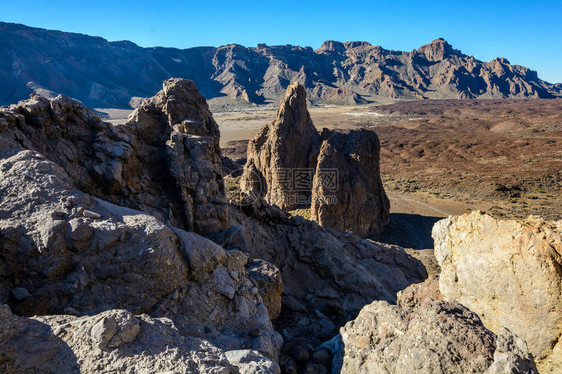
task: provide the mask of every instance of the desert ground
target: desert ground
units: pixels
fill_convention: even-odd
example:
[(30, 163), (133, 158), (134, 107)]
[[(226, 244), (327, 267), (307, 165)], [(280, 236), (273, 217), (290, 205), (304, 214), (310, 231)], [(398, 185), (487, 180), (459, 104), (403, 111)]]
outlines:
[[(462, 214), (472, 210), (483, 210), (499, 218), (521, 218), (531, 214), (539, 215), (547, 219), (561, 219), (562, 205), (562, 99), (450, 100), (399, 101), (388, 104), (353, 106), (309, 106), (310, 114), (317, 128), (339, 129), (343, 131), (360, 128), (376, 130), (381, 142), (381, 173), (391, 204), (392, 221), (388, 230), (378, 239), (416, 248), (426, 248), (432, 245), (430, 231), (434, 222), (443, 217)], [(212, 108), (214, 117), (221, 129), (221, 146), (225, 155), (243, 165), (245, 159), (247, 141), (253, 137), (259, 129), (275, 118), (276, 110), (274, 106), (241, 107), (222, 111), (218, 108)], [(103, 118), (114, 123), (124, 122), (130, 112), (125, 110), (97, 109)]]

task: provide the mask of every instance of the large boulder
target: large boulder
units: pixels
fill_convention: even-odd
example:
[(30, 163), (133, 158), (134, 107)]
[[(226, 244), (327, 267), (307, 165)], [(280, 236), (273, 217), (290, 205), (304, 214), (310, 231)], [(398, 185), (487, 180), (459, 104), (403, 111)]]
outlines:
[(209, 234), (225, 229), (227, 224), (226, 196), (222, 177), (218, 127), (212, 116), (204, 99), (199, 93), (193, 82), (183, 79), (169, 79), (163, 83), (163, 88), (156, 96), (144, 100), (125, 124), (113, 125), (103, 122), (88, 109), (66, 97), (60, 96), (51, 100), (35, 95), (28, 100), (0, 109), (0, 130), (27, 149), (37, 151), (64, 168), (73, 182), (80, 190), (115, 204), (140, 210), (177, 227), (203, 234)]
[(430, 297), (412, 305), (410, 298), (403, 300), (400, 294), (397, 305), (392, 305), (385, 301), (376, 301), (364, 307), (356, 318), (348, 323), (340, 330), (340, 334), (323, 346), (331, 350), (334, 357), (332, 373), (428, 373), (537, 373), (534, 362), (523, 340), (507, 331), (498, 336), (484, 326), (478, 316), (460, 304), (440, 301)]
[(390, 217), (389, 213), (390, 205), (380, 177), (379, 161), (380, 143), (375, 132), (367, 130), (359, 130), (346, 133), (324, 130), (322, 134), (322, 142), (317, 161), (312, 190), (311, 213), (312, 219), (316, 221), (321, 225), (346, 231), (352, 231), (361, 236), (365, 236), (375, 233), (380, 233), (385, 225), (389, 223)]
[(445, 219), (434, 225), (435, 254), (442, 269), (440, 280), (440, 290), (447, 299), (458, 301), (479, 315), (487, 327), (496, 333), (505, 327), (524, 338), (536, 360), (540, 371), (544, 373), (556, 373), (562, 366), (562, 344), (560, 340), (562, 333), (562, 221), (550, 222), (532, 216), (524, 220), (498, 220), (479, 211), (466, 215)]
[(380, 179), (379, 160), (380, 144), (377, 136), (373, 131), (365, 130), (342, 133), (326, 130), (320, 135), (311, 120), (306, 105), (306, 91), (301, 85), (295, 83), (289, 86), (273, 123), (262, 128), (248, 146), (248, 155), (240, 185), (243, 192), (255, 197), (262, 197), (269, 203), (285, 211), (289, 211), (298, 208), (311, 208), (311, 217), (323, 226), (344, 230), (350, 230), (362, 236), (378, 234), (389, 221), (389, 202)]

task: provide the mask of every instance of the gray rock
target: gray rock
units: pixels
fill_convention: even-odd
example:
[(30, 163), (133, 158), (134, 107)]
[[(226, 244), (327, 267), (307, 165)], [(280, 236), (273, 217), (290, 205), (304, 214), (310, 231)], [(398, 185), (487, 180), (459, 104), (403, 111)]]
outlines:
[[(537, 373), (532, 358), (523, 346), (507, 347), (501, 341), (508, 338), (497, 338), (495, 334), (484, 327), (478, 316), (459, 304), (433, 300), (429, 300), (413, 308), (391, 305), (383, 301), (376, 301), (364, 308), (355, 320), (348, 323), (340, 332), (340, 340), (331, 345), (325, 346), (333, 349), (334, 360), (331, 372), (352, 373), (489, 373), (501, 372), (520, 373)], [(500, 371), (505, 368), (510, 371)]]
[(279, 374), (282, 373), (278, 364), (268, 359), (258, 352), (250, 350), (236, 350), (224, 352), (227, 359), (232, 365), (238, 369), (240, 374)]
[(244, 229), (242, 226), (233, 226), (225, 230), (206, 236), (211, 240), (218, 244), (222, 247), (226, 249), (232, 249), (239, 250), (243, 252), (248, 252), (248, 248), (245, 236)]
[[(84, 195), (75, 189), (68, 175), (58, 166), (37, 152), (26, 150), (0, 134), (0, 195), (5, 197), (0, 200), (0, 260), (6, 264), (6, 274), (0, 281), (3, 289), (13, 289), (12, 279), (21, 279), (23, 286), (35, 295), (13, 302), (14, 311), (22, 315), (71, 314), (93, 314), (116, 308), (126, 308), (136, 313), (150, 313), (154, 316), (172, 319), (182, 334), (202, 337), (216, 346), (229, 350), (252, 346), (273, 359), (278, 356), (282, 341), (273, 328), (267, 310), (244, 268), (249, 257), (238, 251), (225, 251), (218, 245), (198, 235), (167, 226), (154, 217), (139, 211), (118, 206), (97, 198), (74, 197)], [(114, 332), (112, 321), (102, 323), (96, 337), (97, 346), (110, 346), (126, 340), (129, 333)], [(85, 208), (100, 214), (100, 218), (92, 221), (81, 214)], [(262, 332), (257, 339), (246, 334), (257, 327)], [(28, 248), (20, 246), (23, 237), (30, 243)], [(214, 318), (208, 319), (215, 309)], [(78, 252), (75, 243), (80, 243)]]
[[(276, 266), (280, 271), (283, 284), (282, 306), (280, 315), (275, 321), (277, 328), (283, 332), (286, 342), (302, 337), (316, 346), (336, 335), (338, 328), (346, 323), (352, 315), (356, 315), (364, 306), (377, 299), (396, 302), (396, 293), (413, 283), (422, 282), (427, 276), (422, 264), (399, 247), (385, 245), (361, 238), (355, 235), (321, 227), (316, 223), (297, 217), (287, 218), (266, 203), (258, 200), (259, 204), (232, 207), (229, 213), (232, 225), (244, 226), (250, 254), (254, 259), (262, 259)], [(248, 268), (251, 275), (253, 267), (260, 264), (259, 260)]]
[(83, 216), (88, 218), (97, 219), (101, 218), (101, 215), (95, 212), (93, 212), (89, 210), (84, 210), (82, 213)]
[(15, 300), (21, 301), (32, 296), (26, 288), (20, 287), (16, 287), (16, 288), (12, 290), (12, 295), (17, 299)]
[(520, 373), (525, 374), (538, 373), (533, 357), (529, 352), (527, 345), (523, 339), (512, 333), (509, 330), (505, 329), (497, 338), (496, 349), (494, 353), (494, 361), (484, 374)]
[(246, 267), (249, 276), (256, 284), (260, 295), (269, 312), (270, 319), (273, 320), (277, 318), (281, 311), (283, 284), (281, 273), (277, 267), (266, 261), (258, 259), (253, 259)]
[[(176, 227), (208, 235), (227, 228), (227, 218), (226, 197), (222, 177), (218, 127), (211, 114), (204, 99), (199, 93), (193, 82), (182, 79), (171, 79), (163, 83), (163, 88), (156, 96), (145, 100), (130, 117), (129, 122), (116, 126), (100, 121), (93, 112), (64, 96), (48, 99), (35, 95), (30, 99), (0, 110), (0, 119), (7, 124), (2, 131), (5, 136), (16, 140), (26, 149), (37, 151), (63, 168), (76, 186), (89, 194), (118, 205), (137, 209), (154, 216), (164, 222), (170, 221)], [(96, 220), (101, 218), (98, 212), (85, 208), (82, 216)], [(30, 179), (36, 178), (30, 171), (25, 178)]]
[[(164, 318), (152, 318), (146, 315), (135, 316), (124, 310), (110, 310), (92, 316), (78, 317), (56, 315), (28, 318), (14, 315), (6, 305), (0, 303), (0, 323), (3, 327), (0, 331), (0, 365), (11, 373), (31, 372), (36, 373), (62, 373), (137, 372), (198, 372), (228, 374), (237, 372), (236, 367), (230, 364), (224, 353), (204, 339), (182, 336), (171, 320)], [(269, 361), (265, 357), (259, 356), (260, 363), (266, 365)]]

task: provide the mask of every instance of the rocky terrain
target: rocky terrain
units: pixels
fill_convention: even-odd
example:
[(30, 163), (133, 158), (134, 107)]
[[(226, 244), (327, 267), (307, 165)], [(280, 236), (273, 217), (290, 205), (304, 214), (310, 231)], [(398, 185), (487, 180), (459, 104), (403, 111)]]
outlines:
[[(142, 101), (124, 124), (103, 123), (92, 111), (66, 97), (47, 98), (38, 96), (0, 109), (0, 371), (8, 373), (182, 372), (189, 373), (373, 373), (538, 373), (555, 373), (560, 363), (560, 345), (561, 223), (534, 218), (502, 222), (478, 212), (441, 221), (434, 227), (436, 261), (428, 253), (368, 240), (358, 224), (343, 231), (286, 212), (249, 189), (229, 200), (228, 169), (237, 165), (221, 155), (218, 126), (193, 81), (168, 79), (156, 95)], [(317, 132), (311, 122), (302, 86), (292, 85), (282, 103), (276, 120), (262, 133), (281, 133), (263, 154), (279, 159), (280, 142), (301, 140), (291, 132), (307, 131), (318, 140), (318, 152), (311, 163), (344, 169), (343, 178), (359, 178), (340, 195), (353, 202), (364, 184), (375, 179), (384, 195), (378, 173), (378, 139), (373, 131)], [(354, 213), (369, 217), (372, 208), (359, 206)], [(355, 158), (371, 166), (368, 172), (358, 170)]]
[(31, 92), (50, 97), (62, 94), (75, 98), (91, 107), (125, 108), (138, 105), (141, 97), (152, 96), (159, 88), (162, 80), (173, 77), (189, 78), (196, 83), (204, 97), (212, 100), (218, 106), (246, 103), (258, 104), (271, 103), (275, 105), (291, 82), (298, 82), (306, 88), (309, 100), (318, 103), (358, 104), (395, 98), (489, 98), (523, 97), (546, 98), (562, 96), (562, 85), (542, 81), (534, 71), (519, 65), (512, 65), (505, 57), (486, 62), (480, 61), (455, 49), (441, 38), (410, 52), (388, 50), (365, 42), (345, 42), (327, 41), (318, 49), (290, 45), (246, 47), (235, 44), (218, 47), (198, 47), (186, 49), (164, 48), (142, 48), (129, 41), (110, 42), (98, 37), (33, 28), (18, 24), (0, 23), (0, 106), (26, 99)]

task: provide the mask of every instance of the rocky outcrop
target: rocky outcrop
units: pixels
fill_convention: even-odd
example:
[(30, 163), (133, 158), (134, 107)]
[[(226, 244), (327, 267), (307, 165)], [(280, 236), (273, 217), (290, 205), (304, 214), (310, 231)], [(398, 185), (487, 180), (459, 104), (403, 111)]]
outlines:
[(256, 258), (247, 264), (246, 267), (249, 276), (256, 285), (264, 303), (267, 308), (271, 320), (275, 320), (279, 315), (281, 311), (282, 301), (282, 294), (284, 287), (280, 270), (272, 264), (266, 261)]
[(447, 299), (458, 301), (479, 315), (487, 327), (496, 333), (505, 327), (522, 337), (527, 343), (536, 360), (541, 373), (556, 373), (562, 365), (562, 344), (560, 340), (562, 331), (562, 221), (550, 222), (532, 216), (524, 220), (497, 220), (479, 211), (458, 217), (451, 217), (437, 223), (434, 228), (435, 254), (442, 269), (440, 280), (440, 290)]
[[(248, 144), (247, 161), (241, 181), (241, 189), (259, 195), (263, 195), (267, 201), (278, 206), (284, 210), (290, 210), (309, 203), (311, 194), (312, 176), (312, 171), (316, 163), (317, 146), (320, 137), (310, 117), (307, 107), (304, 87), (298, 84), (292, 84), (287, 90), (285, 96), (278, 109), (276, 119), (270, 124), (261, 129), (253, 140)], [(302, 173), (305, 178), (302, 186), (295, 186), (293, 182), (295, 171)]]
[(429, 297), (418, 303), (412, 304), (409, 298), (404, 304), (400, 294), (397, 305), (392, 305), (385, 301), (376, 301), (363, 308), (357, 317), (342, 328), (339, 335), (324, 345), (331, 350), (334, 357), (333, 373), (511, 373), (537, 373), (533, 359), (529, 353), (524, 341), (506, 330), (499, 337), (485, 327), (478, 316), (460, 304), (441, 301)]
[(203, 338), (226, 350), (251, 347), (275, 359), (280, 349), (281, 339), (273, 329), (268, 313), (257, 288), (244, 270), (249, 257), (238, 250), (226, 251), (214, 243), (198, 235), (165, 225), (152, 216), (127, 208), (120, 207), (88, 195), (74, 188), (68, 175), (58, 166), (37, 152), (23, 149), (14, 141), (0, 135), (0, 224), (0, 269), (0, 302), (10, 304), (17, 313), (25, 315), (64, 314), (83, 315), (118, 308), (125, 308), (135, 313), (148, 313), (153, 316), (171, 318), (183, 335)]
[[(402, 361), (404, 367), (436, 368), (433, 357), (447, 370), (518, 370), (534, 372), (523, 341), (510, 334), (503, 340), (482, 327), (477, 317), (457, 304), (439, 301), (434, 280), (396, 294), (427, 277), (423, 264), (401, 248), (373, 242), (352, 233), (323, 227), (299, 217), (289, 217), (282, 210), (251, 194), (234, 205), (226, 205), (216, 124), (192, 82), (172, 78), (155, 97), (144, 100), (126, 123), (114, 126), (100, 121), (88, 109), (62, 96), (52, 100), (36, 97), (0, 111), (0, 369), (7, 372), (180, 372), (252, 373), (302, 370), (321, 372), (340, 368), (337, 358), (345, 354), (336, 338), (330, 347), (318, 345), (332, 337), (366, 305), (377, 299), (377, 313), (409, 332), (395, 337), (383, 354), (372, 357), (354, 347), (365, 341), (360, 337), (350, 340), (348, 353), (384, 367), (401, 348), (415, 351), (414, 336), (423, 335), (425, 349)], [(332, 138), (317, 141), (321, 165), (334, 165), (354, 179), (341, 196), (345, 200), (362, 192), (377, 175), (378, 142), (374, 134), (357, 132), (346, 135), (328, 133)], [(293, 124), (307, 118), (303, 113), (302, 88), (295, 86), (294, 102), (289, 99), (282, 118)], [(373, 167), (363, 176), (355, 176), (357, 159)], [(343, 360), (344, 368), (362, 370), (363, 365)], [(323, 194), (316, 170), (316, 191), (309, 194)], [(351, 209), (336, 211), (343, 217), (351, 215)]]
[[(164, 89), (155, 97), (144, 101), (126, 124), (114, 126), (100, 121), (89, 110), (65, 97), (50, 100), (36, 96), (27, 101), (0, 110), (0, 303), (8, 304), (17, 315), (65, 316), (59, 318), (71, 320), (76, 316), (109, 314), (118, 316), (103, 323), (97, 345), (114, 348), (135, 338), (128, 335), (147, 324), (162, 324), (152, 319), (167, 319), (172, 326), (151, 332), (143, 343), (121, 352), (100, 353), (82, 352), (89, 343), (81, 329), (68, 335), (73, 339), (65, 354), (78, 355), (78, 369), (89, 373), (97, 369), (90, 361), (123, 355), (123, 365), (163, 370), (146, 357), (133, 364), (136, 353), (158, 334), (177, 335), (175, 351), (154, 352), (153, 359), (162, 360), (162, 368), (183, 368), (184, 364), (167, 364), (173, 354), (177, 358), (185, 354), (187, 371), (194, 372), (216, 367), (216, 372), (249, 366), (274, 368), (282, 343), (280, 335), (274, 331), (267, 306), (272, 307), (271, 314), (277, 313), (282, 284), (280, 279), (263, 279), (277, 270), (272, 264), (251, 267), (240, 226), (217, 232), (228, 225), (218, 143), (218, 127), (192, 82), (172, 79), (164, 83)], [(232, 367), (224, 357), (224, 352), (251, 349), (252, 363), (244, 356)], [(7, 367), (13, 367), (13, 359), (26, 367), (25, 356), (18, 356), (18, 338), (0, 342), (15, 355)], [(52, 357), (63, 343), (55, 338), (55, 348), (46, 343), (35, 354), (41, 357)], [(185, 229), (208, 233), (226, 248)], [(38, 364), (29, 370), (49, 372), (51, 366)], [(121, 338), (119, 321), (124, 321), (127, 330)], [(131, 315), (150, 314), (151, 321)], [(100, 363), (102, 368), (110, 370), (112, 364)], [(126, 316), (114, 309), (127, 309)]]
[(153, 97), (142, 102), (139, 108), (132, 113), (126, 126), (134, 128), (145, 142), (157, 146), (165, 145), (169, 173), (183, 204), (184, 225), (186, 229), (206, 234), (226, 229), (227, 219), (226, 197), (222, 177), (222, 163), (219, 145), (220, 133), (204, 98), (200, 95), (192, 81), (177, 79), (170, 79), (164, 83), (163, 90)]
[[(12, 314), (8, 306), (0, 303), (0, 322), (2, 326), (0, 333), (0, 367), (4, 373), (62, 373), (135, 372), (183, 372), (190, 373), (201, 372), (222, 374), (244, 372), (256, 372), (279, 373), (278, 365), (254, 350), (252, 356), (239, 354), (247, 350), (223, 351), (203, 339), (183, 336), (169, 318), (153, 318), (145, 314), (135, 315), (125, 310), (109, 310), (96, 315), (80, 317), (64, 315), (55, 315), (27, 318)], [(249, 365), (254, 371), (240, 370)]]
[(311, 217), (323, 226), (344, 230), (350, 230), (362, 236), (378, 234), (389, 221), (389, 203), (380, 178), (379, 162), (380, 144), (377, 135), (373, 131), (365, 130), (342, 133), (326, 130), (320, 135), (312, 123), (306, 105), (306, 93), (303, 87), (296, 83), (289, 87), (272, 124), (264, 127), (248, 145), (247, 160), (241, 180), (241, 190), (253, 197), (264, 197), (266, 201), (286, 211), (298, 208), (311, 208)]
[(38, 151), (65, 169), (76, 186), (83, 191), (118, 205), (141, 210), (177, 227), (204, 234), (216, 232), (226, 228), (227, 222), (226, 198), (222, 177), (218, 127), (207, 107), (205, 100), (198, 92), (193, 82), (180, 79), (171, 79), (164, 82), (163, 89), (155, 96), (144, 101), (125, 124), (115, 126), (101, 121), (89, 110), (68, 98), (62, 96), (49, 100), (35, 95), (30, 99), (0, 110), (0, 122), (7, 134), (28, 149)]
[(380, 233), (385, 225), (389, 223), (390, 217), (389, 213), (390, 203), (387, 197), (380, 177), (379, 160), (380, 144), (377, 136), (373, 131), (365, 130), (351, 131), (345, 134), (334, 131), (324, 130), (322, 134), (322, 142), (317, 161), (312, 190), (311, 217), (321, 225), (345, 231), (352, 231), (359, 235), (364, 236)]
[[(229, 103), (246, 102), (259, 104), (277, 102), (291, 82), (298, 82), (305, 87), (311, 101), (350, 105), (361, 104), (384, 97), (403, 98), (465, 98), (545, 97), (562, 96), (561, 84), (551, 84), (538, 78), (537, 72), (522, 66), (510, 64), (506, 59), (496, 59), (489, 62), (480, 61), (455, 49), (441, 38), (410, 52), (388, 50), (365, 42), (347, 42), (327, 41), (318, 49), (290, 45), (246, 47), (234, 44), (217, 47), (198, 47), (186, 49), (164, 48), (142, 48), (128, 41), (109, 42), (99, 37), (45, 30), (7, 23), (0, 23), (0, 36), (4, 42), (0, 51), (0, 106), (26, 98), (32, 92), (44, 95), (64, 94), (78, 99), (91, 107), (128, 107), (138, 102), (138, 97), (149, 97), (159, 88), (160, 82), (172, 76), (194, 80), (206, 98)], [(42, 63), (55, 60), (56, 64)]]

